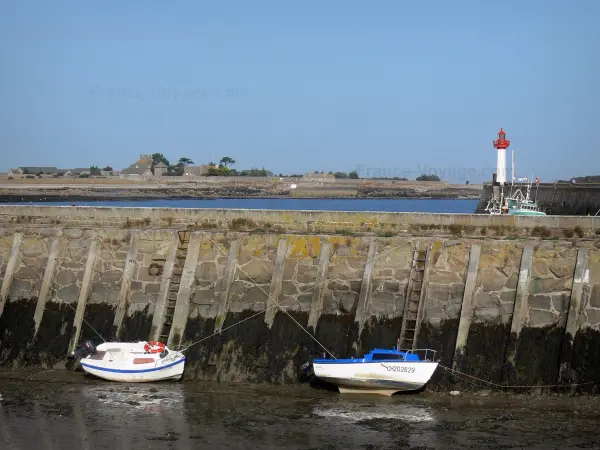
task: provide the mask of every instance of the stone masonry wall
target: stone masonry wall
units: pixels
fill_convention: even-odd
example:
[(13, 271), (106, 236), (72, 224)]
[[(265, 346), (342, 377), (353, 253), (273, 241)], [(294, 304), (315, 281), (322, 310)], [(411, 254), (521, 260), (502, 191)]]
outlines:
[(319, 256), (321, 248), (321, 241), (318, 236), (311, 237), (307, 238), (303, 237), (291, 236), (287, 238), (288, 242), (286, 259), (284, 263), (280, 304), (287, 307), (291, 310), (295, 310), (307, 312), (310, 310), (319, 263)]
[[(216, 332), (223, 323), (228, 327), (206, 344), (211, 350), (199, 347), (189, 355), (190, 378), (294, 381), (307, 359), (324, 351), (286, 315), (276, 309), (269, 296), (340, 356), (350, 356), (372, 346), (393, 346), (399, 337), (414, 249), (431, 248), (427, 264), (422, 326), (417, 344), (438, 350), (444, 364), (456, 364), (460, 371), (504, 383), (505, 366), (512, 367), (510, 382), (535, 384), (558, 379), (558, 363), (570, 365), (571, 375), (582, 381), (600, 375), (600, 365), (591, 365), (589, 356), (600, 355), (600, 243), (593, 230), (588, 237), (560, 239), (547, 235), (517, 239), (498, 236), (408, 235), (400, 231), (395, 236), (339, 232), (330, 234), (284, 233), (277, 229), (200, 229), (190, 226), (190, 242), (184, 267), (191, 268), (191, 277), (182, 276), (169, 346), (185, 344)], [(82, 323), (73, 323), (75, 307), (85, 308), (85, 320), (109, 338), (150, 339), (150, 323), (162, 324), (161, 310), (166, 298), (164, 286), (172, 277), (173, 247), (181, 227), (130, 226), (76, 227), (59, 224), (20, 223), (10, 220), (0, 226), (0, 258), (2, 265), (2, 291), (8, 295), (0, 300), (0, 361), (41, 366), (68, 352), (68, 346), (96, 336)], [(52, 359), (44, 355), (44, 345), (15, 340), (19, 332), (27, 336), (65, 336), (54, 343)], [(8, 277), (6, 273), (15, 234), (23, 236), (16, 265)], [(440, 372), (432, 382), (433, 389), (455, 383)], [(52, 286), (46, 298), (38, 299), (43, 277), (48, 276)], [(55, 241), (59, 243), (55, 267), (50, 262)], [(32, 316), (39, 301), (45, 301), (41, 316)], [(12, 353), (16, 341), (30, 350)], [(227, 328), (242, 319), (247, 320), (241, 329)], [(95, 258), (90, 269), (87, 258)], [(525, 259), (530, 249), (531, 261)], [(467, 270), (474, 263), (476, 271)]]

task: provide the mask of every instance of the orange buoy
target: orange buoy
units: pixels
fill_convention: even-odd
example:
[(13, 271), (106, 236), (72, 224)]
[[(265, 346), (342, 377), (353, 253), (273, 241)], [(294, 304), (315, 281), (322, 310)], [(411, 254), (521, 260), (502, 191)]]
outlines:
[(153, 341), (149, 342), (144, 345), (144, 350), (148, 353), (162, 353), (165, 349), (165, 344), (161, 342)]

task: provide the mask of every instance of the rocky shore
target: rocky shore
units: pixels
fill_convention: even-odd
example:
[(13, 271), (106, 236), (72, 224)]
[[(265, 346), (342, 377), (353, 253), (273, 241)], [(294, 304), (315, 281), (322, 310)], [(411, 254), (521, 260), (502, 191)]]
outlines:
[(305, 186), (299, 185), (296, 190), (280, 184), (256, 184), (252, 185), (248, 184), (186, 185), (169, 186), (153, 185), (104, 186), (100, 185), (62, 186), (47, 186), (18, 184), (0, 187), (0, 202), (37, 202), (113, 200), (129, 201), (140, 200), (169, 199), (253, 198), (299, 198), (378, 199), (479, 199), (482, 190), (475, 187), (433, 186), (345, 186)]

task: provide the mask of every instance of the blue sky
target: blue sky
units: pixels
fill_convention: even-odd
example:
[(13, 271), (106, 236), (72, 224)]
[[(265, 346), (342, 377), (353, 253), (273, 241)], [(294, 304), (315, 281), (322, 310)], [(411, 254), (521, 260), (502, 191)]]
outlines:
[(184, 155), (201, 164), (227, 155), (237, 160), (236, 168), (263, 167), (285, 173), (319, 170), (348, 171), (359, 168), (362, 175), (393, 174), (415, 178), (421, 172), (436, 173), (450, 181), (490, 179), (497, 155), (491, 143), (502, 126), (517, 152), (517, 175), (538, 174), (544, 180), (600, 173), (599, 131), (600, 105), (600, 1), (512, 0), (501, 2), (467, 0), (393, 1), (219, 1), (54, 1), (3, 2), (0, 18), (0, 172), (21, 165), (52, 165), (62, 167), (127, 166), (142, 153), (161, 152), (173, 161)]

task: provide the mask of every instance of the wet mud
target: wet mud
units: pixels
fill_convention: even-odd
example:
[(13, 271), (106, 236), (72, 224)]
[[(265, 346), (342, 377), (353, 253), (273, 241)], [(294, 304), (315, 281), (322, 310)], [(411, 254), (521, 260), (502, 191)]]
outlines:
[(566, 397), (554, 398), (530, 396), (512, 397), (475, 395), (455, 397), (420, 394), (389, 397), (342, 395), (301, 385), (284, 386), (214, 383), (210, 382), (130, 384), (103, 382), (78, 373), (49, 371), (30, 373), (13, 371), (0, 374), (0, 448), (21, 450), (30, 448), (119, 449), (143, 448), (148, 450), (205, 448), (216, 449), (320, 449), (504, 449), (563, 450), (600, 448), (597, 424), (600, 417), (600, 401), (595, 397)]

